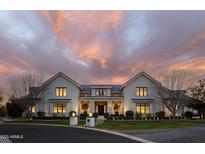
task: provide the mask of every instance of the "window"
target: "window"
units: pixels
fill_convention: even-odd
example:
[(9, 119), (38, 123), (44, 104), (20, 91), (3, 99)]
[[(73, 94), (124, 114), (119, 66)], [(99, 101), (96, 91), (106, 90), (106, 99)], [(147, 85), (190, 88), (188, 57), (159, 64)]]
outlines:
[(35, 105), (32, 105), (31, 108), (31, 113), (35, 113), (36, 112), (36, 108)]
[(137, 87), (136, 90), (136, 96), (148, 96), (148, 88), (146, 87)]
[(150, 108), (149, 104), (137, 104), (137, 108), (135, 109), (137, 109), (137, 113), (140, 113), (145, 114), (150, 113)]
[(66, 113), (66, 104), (55, 104), (54, 103), (53, 108), (54, 113)]
[(95, 89), (96, 96), (106, 96), (107, 94), (107, 89)]
[(57, 87), (55, 90), (56, 96), (66, 96), (67, 94), (67, 88), (63, 87)]

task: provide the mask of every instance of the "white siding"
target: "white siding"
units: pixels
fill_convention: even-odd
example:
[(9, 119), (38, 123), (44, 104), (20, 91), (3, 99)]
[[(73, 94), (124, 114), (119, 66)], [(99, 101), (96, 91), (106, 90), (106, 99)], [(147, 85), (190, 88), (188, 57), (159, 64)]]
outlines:
[[(80, 91), (78, 87), (73, 83), (60, 76), (59, 77), (55, 79), (50, 83), (47, 86), (45, 91), (44, 89), (43, 100), (44, 101), (39, 104), (39, 111), (43, 111), (47, 113), (47, 115), (52, 114), (53, 110), (53, 103), (51, 103), (50, 104), (49, 99), (72, 99), (68, 102), (70, 103), (66, 105), (67, 107), (67, 113), (65, 114), (69, 115), (68, 114), (72, 109), (72, 111), (76, 111), (78, 114), (78, 98)], [(57, 87), (66, 87), (67, 89), (67, 96), (63, 97), (59, 97), (55, 95), (55, 88)]]
[[(124, 112), (126, 112), (128, 110), (132, 110), (134, 112), (136, 111), (136, 107), (131, 100), (132, 99), (152, 99), (157, 96), (156, 95), (157, 93), (155, 92), (156, 88), (156, 84), (151, 80), (145, 76), (143, 75), (137, 78), (137, 79), (130, 83), (125, 87), (124, 87), (123, 91), (124, 99)], [(147, 87), (148, 89), (148, 96), (143, 97), (137, 96), (136, 95), (136, 87)], [(155, 113), (161, 110), (161, 106), (160, 104), (156, 102), (152, 102), (150, 106), (150, 111), (151, 113)]]

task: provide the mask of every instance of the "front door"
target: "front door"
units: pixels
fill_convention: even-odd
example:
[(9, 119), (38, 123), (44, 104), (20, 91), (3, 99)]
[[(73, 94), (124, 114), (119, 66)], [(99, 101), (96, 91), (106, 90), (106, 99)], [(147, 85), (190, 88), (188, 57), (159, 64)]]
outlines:
[(104, 115), (104, 105), (98, 105), (98, 115)]

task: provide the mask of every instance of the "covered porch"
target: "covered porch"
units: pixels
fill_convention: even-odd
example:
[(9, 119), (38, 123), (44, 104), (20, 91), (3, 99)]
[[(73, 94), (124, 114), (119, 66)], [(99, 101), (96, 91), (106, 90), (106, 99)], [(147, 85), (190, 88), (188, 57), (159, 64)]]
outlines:
[(123, 113), (123, 101), (121, 100), (80, 100), (80, 113), (85, 113), (83, 112), (92, 113), (98, 113), (98, 115), (104, 115), (105, 113), (114, 114), (117, 112), (120, 114)]

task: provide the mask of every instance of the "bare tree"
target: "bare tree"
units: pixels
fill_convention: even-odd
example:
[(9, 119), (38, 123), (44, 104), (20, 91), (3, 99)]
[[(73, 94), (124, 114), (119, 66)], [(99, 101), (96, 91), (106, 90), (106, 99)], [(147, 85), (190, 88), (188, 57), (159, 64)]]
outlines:
[(16, 102), (20, 103), (21, 106), (23, 110), (27, 112), (28, 115), (31, 111), (31, 105), (32, 105), (29, 97), (25, 97), (29, 94), (30, 90), (30, 88), (34, 87), (38, 87), (42, 84), (44, 76), (42, 74), (28, 73), (30, 74), (25, 74), (15, 77), (14, 77), (9, 80), (10, 86), (10, 97), (12, 97)]
[(12, 78), (9, 81), (10, 85), (10, 89), (11, 95), (15, 97), (15, 98), (19, 98), (20, 99), (24, 97), (29, 94), (29, 89), (32, 87), (37, 87), (41, 85), (43, 80), (43, 76), (42, 74), (38, 74), (33, 73), (29, 74), (23, 74), (23, 75)]
[(190, 94), (190, 97), (191, 95), (193, 99), (192, 99), (188, 105), (188, 107), (192, 108), (196, 110), (197, 110), (198, 113), (201, 119), (203, 119), (205, 114), (205, 79), (201, 80), (200, 80), (191, 86), (189, 90)]
[(188, 98), (186, 95), (186, 92), (188, 89), (193, 83), (192, 74), (184, 70), (179, 70), (181, 71), (170, 69), (167, 73), (162, 75), (162, 82), (161, 80), (162, 85), (161, 86), (157, 86), (155, 90), (157, 94), (156, 97), (170, 112), (173, 118), (175, 118), (176, 115), (180, 110), (183, 114), (183, 110), (186, 102)]

